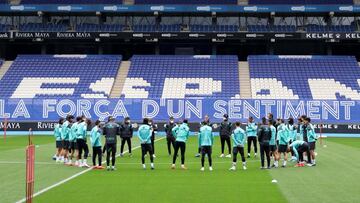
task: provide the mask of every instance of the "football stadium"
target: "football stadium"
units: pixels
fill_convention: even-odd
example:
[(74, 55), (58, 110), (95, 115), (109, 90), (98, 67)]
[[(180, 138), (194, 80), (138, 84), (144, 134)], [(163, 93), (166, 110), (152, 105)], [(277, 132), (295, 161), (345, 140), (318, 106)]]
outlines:
[(0, 203), (115, 202), (188, 203), (197, 202), (221, 203), (226, 202), (359, 203), (360, 197), (360, 0), (0, 0)]

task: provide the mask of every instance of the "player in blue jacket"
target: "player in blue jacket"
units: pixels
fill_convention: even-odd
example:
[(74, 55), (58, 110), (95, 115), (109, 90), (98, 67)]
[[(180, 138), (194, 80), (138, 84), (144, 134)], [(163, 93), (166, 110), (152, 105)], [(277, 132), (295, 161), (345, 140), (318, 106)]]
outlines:
[(211, 158), (212, 152), (212, 147), (214, 142), (214, 138), (212, 130), (212, 127), (211, 127), (207, 125), (203, 125), (200, 129), (199, 136), (198, 134), (199, 145), (201, 148), (201, 171), (205, 171), (204, 170), (205, 154), (206, 155), (208, 156), (209, 166), (209, 170), (211, 171), (213, 170), (212, 165), (212, 156)]
[(151, 169), (154, 170), (154, 159), (152, 145), (152, 138), (151, 140), (152, 134), (152, 129), (150, 125), (149, 124), (149, 119), (145, 118), (143, 120), (143, 124), (139, 127), (138, 132), (138, 137), (140, 141), (141, 145), (142, 155), (142, 161), (143, 169), (146, 169), (145, 160), (145, 156), (148, 152), (150, 156), (151, 165)]
[(248, 158), (250, 158), (251, 148), (252, 143), (254, 147), (254, 151), (255, 153), (254, 155), (256, 158), (257, 154), (257, 129), (258, 127), (254, 121), (253, 117), (249, 117), (247, 126), (246, 127), (247, 138), (248, 148)]
[(61, 156), (62, 148), (61, 130), (61, 127), (64, 121), (64, 118), (60, 118), (58, 122), (55, 126), (54, 132), (54, 136), (56, 140), (56, 153), (54, 157), (55, 157), (56, 162), (61, 162), (63, 158), (63, 156)]
[(243, 169), (246, 170), (246, 162), (244, 152), (244, 147), (246, 138), (245, 131), (240, 127), (241, 123), (240, 122), (236, 122), (235, 124), (236, 128), (233, 132), (231, 136), (233, 143), (233, 163), (231, 168), (229, 169), (234, 171), (236, 170), (237, 158), (237, 154), (240, 153), (242, 160), (243, 165)]
[[(96, 169), (104, 169), (104, 167), (102, 165), (102, 151), (101, 147), (102, 145), (101, 140), (102, 130), (100, 127), (100, 122), (98, 119), (95, 123), (95, 125), (92, 129), (90, 135), (90, 139), (93, 151), (93, 155), (92, 159), (93, 163), (93, 168)], [(96, 158), (98, 158), (98, 164), (96, 164)]]
[(187, 169), (184, 164), (185, 162), (185, 158), (186, 142), (189, 136), (189, 132), (190, 130), (188, 126), (188, 120), (186, 119), (184, 119), (182, 124), (175, 127), (171, 130), (174, 132), (175, 140), (176, 138), (175, 145), (175, 150), (173, 158), (173, 160), (171, 168), (174, 169), (175, 169), (175, 165), (179, 149), (180, 149), (181, 153), (181, 167), (184, 171), (185, 170)]
[(288, 131), (287, 127), (284, 123), (284, 121), (285, 120), (281, 119), (279, 120), (279, 124), (277, 128), (277, 141), (279, 145), (278, 146), (278, 151), (274, 165), (277, 169), (279, 163), (278, 163), (281, 157), (281, 153), (282, 154), (284, 155), (284, 159), (282, 167), (286, 167), (287, 159), (287, 151), (289, 139), (288, 136)]

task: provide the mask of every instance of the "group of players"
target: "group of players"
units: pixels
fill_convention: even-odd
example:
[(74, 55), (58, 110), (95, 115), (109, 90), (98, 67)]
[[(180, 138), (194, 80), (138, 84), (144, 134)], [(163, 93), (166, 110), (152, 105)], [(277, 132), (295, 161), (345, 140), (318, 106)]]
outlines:
[[(306, 161), (308, 166), (315, 166), (315, 147), (317, 138), (314, 127), (311, 123), (311, 119), (305, 116), (300, 116), (297, 125), (292, 117), (285, 123), (283, 119), (274, 120), (272, 114), (268, 114), (267, 118), (263, 117), (261, 123), (256, 124), (251, 116), (248, 120), (245, 129), (241, 129), (241, 123), (237, 122), (233, 125), (229, 120), (226, 113), (221, 124), (210, 123), (209, 117), (205, 116), (204, 121), (200, 123), (198, 135), (198, 154), (194, 155), (201, 158), (201, 171), (204, 171), (205, 159), (207, 157), (209, 164), (209, 170), (212, 171), (212, 148), (214, 144), (214, 130), (218, 129), (221, 142), (221, 153), (220, 158), (225, 157), (232, 158), (232, 164), (230, 170), (236, 170), (238, 153), (241, 157), (243, 170), (247, 169), (244, 149), (247, 142), (248, 147), (247, 158), (250, 158), (251, 146), (253, 146), (256, 158), (258, 142), (260, 147), (261, 169), (277, 168), (282, 154), (283, 158), (282, 167), (286, 167), (288, 157), (288, 153), (291, 153), (293, 161), (297, 161), (297, 166), (305, 166), (304, 154), (307, 158)], [(124, 146), (127, 142), (129, 155), (132, 156), (132, 147), (131, 140), (133, 136), (135, 128), (138, 128), (137, 132), (141, 145), (141, 159), (142, 167), (146, 170), (145, 157), (149, 154), (151, 170), (155, 169), (154, 165), (155, 151), (155, 137), (158, 127), (151, 119), (145, 118), (139, 127), (137, 123), (132, 124), (129, 117), (125, 118), (123, 123), (118, 124), (113, 117), (109, 117), (107, 123), (101, 123), (98, 119), (94, 124), (90, 132), (90, 140), (93, 152), (92, 159), (94, 169), (105, 169), (102, 165), (102, 156), (106, 152), (106, 170), (115, 170), (116, 152), (117, 137), (120, 135), (121, 141), (120, 156), (124, 155)], [(54, 135), (56, 139), (56, 146), (57, 150), (54, 159), (59, 162), (80, 167), (90, 167), (87, 163), (87, 159), (89, 155), (89, 148), (87, 142), (87, 131), (91, 124), (91, 121), (83, 116), (75, 118), (70, 115), (65, 118), (60, 118), (58, 124), (55, 125)], [(190, 128), (188, 124), (188, 120), (184, 119), (181, 123), (176, 123), (174, 119), (170, 117), (169, 122), (164, 127), (166, 134), (168, 152), (172, 159), (171, 169), (175, 169), (179, 151), (181, 160), (180, 168), (186, 170), (185, 159), (186, 143), (190, 134)], [(105, 144), (102, 146), (101, 136), (105, 135)], [(224, 154), (226, 142), (228, 149), (228, 155)], [(273, 165), (271, 166), (271, 157), (273, 157)], [(265, 157), (267, 164), (265, 167)], [(174, 150), (173, 154), (170, 152)]]

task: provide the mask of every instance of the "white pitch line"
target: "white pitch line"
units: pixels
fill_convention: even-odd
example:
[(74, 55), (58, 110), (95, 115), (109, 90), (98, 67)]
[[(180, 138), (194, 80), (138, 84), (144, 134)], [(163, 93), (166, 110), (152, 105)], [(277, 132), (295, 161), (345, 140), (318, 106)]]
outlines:
[[(91, 167), (87, 169), (73, 175), (61, 181), (43, 189), (37, 192), (32, 196), (35, 197), (50, 190), (67, 182), (79, 176), (92, 170), (92, 168)], [(20, 200), (15, 203), (21, 203), (26, 202), (26, 198), (24, 198)], [(166, 138), (167, 137), (161, 137), (163, 138), (156, 139), (155, 142), (159, 141)], [(141, 147), (142, 146), (137, 146), (132, 149), (135, 150)], [(106, 163), (106, 161), (104, 161), (101, 163)], [(128, 153), (128, 151), (127, 151), (123, 153)], [(115, 157), (119, 157), (119, 155), (118, 155)]]

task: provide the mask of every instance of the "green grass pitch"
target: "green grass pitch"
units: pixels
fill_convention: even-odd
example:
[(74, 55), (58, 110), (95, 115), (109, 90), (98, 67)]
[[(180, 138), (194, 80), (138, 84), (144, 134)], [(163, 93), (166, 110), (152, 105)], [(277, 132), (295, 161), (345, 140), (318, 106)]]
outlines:
[[(260, 162), (259, 158), (247, 158), (248, 166), (247, 172), (239, 169), (234, 172), (227, 171), (231, 165), (231, 158), (218, 158), (220, 145), (217, 137), (213, 151), (214, 171), (200, 172), (200, 159), (193, 156), (197, 151), (197, 141), (196, 137), (191, 137), (187, 144), (186, 159), (187, 171), (180, 170), (178, 161), (176, 170), (170, 170), (171, 157), (167, 156), (166, 140), (160, 138), (156, 143), (155, 171), (143, 170), (140, 163), (140, 149), (135, 149), (132, 157), (127, 156), (117, 159), (117, 171), (110, 172), (103, 170), (91, 170), (65, 183), (51, 189), (35, 197), (34, 202), (105, 202), (185, 202), (296, 202), (360, 202), (360, 175), (359, 171), (360, 165), (360, 139), (354, 138), (329, 138), (325, 140), (326, 148), (318, 145), (317, 167), (294, 168), (291, 162), (286, 169), (259, 170)], [(24, 136), (7, 137), (6, 142), (0, 136), (0, 189), (1, 203), (15, 202), (24, 198), (25, 188), (25, 148), (28, 138)], [(36, 151), (36, 177), (35, 192), (51, 186), (86, 169), (84, 169), (56, 164), (51, 158), (55, 151), (53, 136), (34, 136), (34, 142), (37, 146)], [(134, 147), (138, 146), (138, 140), (134, 137), (133, 142)], [(274, 178), (279, 183), (270, 183)], [(145, 160), (149, 163), (149, 157)]]

